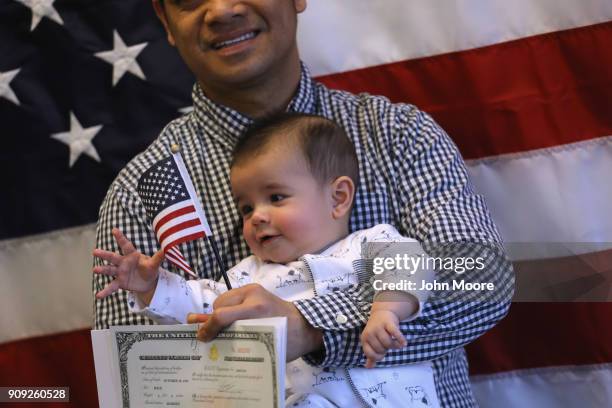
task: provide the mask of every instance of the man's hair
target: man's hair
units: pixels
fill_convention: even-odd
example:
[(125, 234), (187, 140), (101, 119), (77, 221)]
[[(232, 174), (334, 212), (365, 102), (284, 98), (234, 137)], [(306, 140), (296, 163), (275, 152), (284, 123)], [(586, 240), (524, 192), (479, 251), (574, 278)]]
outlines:
[(247, 131), (239, 141), (234, 150), (231, 168), (263, 153), (272, 146), (282, 146), (281, 143), (299, 148), (313, 177), (322, 185), (341, 176), (349, 176), (357, 188), (359, 180), (358, 162), (354, 146), (347, 136), (344, 130), (336, 123), (324, 117), (308, 114), (283, 112), (255, 122)]

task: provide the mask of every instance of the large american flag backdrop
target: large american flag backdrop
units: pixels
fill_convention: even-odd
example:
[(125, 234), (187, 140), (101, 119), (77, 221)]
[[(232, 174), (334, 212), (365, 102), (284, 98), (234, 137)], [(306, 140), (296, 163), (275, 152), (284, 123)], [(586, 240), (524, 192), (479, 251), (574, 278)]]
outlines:
[[(466, 158), (476, 189), (485, 195), (506, 242), (600, 242), (599, 256), (609, 254), (612, 229), (612, 1), (603, 0), (313, 0), (300, 18), (299, 38), (302, 56), (317, 77), (331, 87), (386, 95), (393, 100), (413, 103), (432, 114), (450, 134)], [(125, 163), (154, 139), (164, 124), (188, 109), (193, 79), (165, 38), (148, 0), (0, 0), (0, 105), (3, 190), (0, 215), (0, 385), (44, 385), (71, 386), (72, 406), (94, 407), (97, 401), (89, 332), (91, 321), (91, 253), (98, 208), (109, 184)], [(515, 303), (507, 319), (468, 348), (475, 391), (482, 406), (585, 407), (607, 406), (612, 399), (612, 303)], [(538, 259), (516, 259), (518, 268), (549, 260), (563, 262), (559, 254), (549, 253)]]

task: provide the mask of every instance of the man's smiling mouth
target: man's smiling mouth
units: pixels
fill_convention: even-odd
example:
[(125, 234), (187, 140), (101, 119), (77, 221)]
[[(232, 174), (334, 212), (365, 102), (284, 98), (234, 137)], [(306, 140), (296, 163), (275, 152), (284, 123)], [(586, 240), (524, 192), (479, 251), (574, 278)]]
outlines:
[(255, 38), (259, 33), (258, 31), (253, 31), (243, 34), (238, 37), (231, 39), (219, 42), (213, 43), (212, 46), (213, 49), (218, 50), (235, 45), (235, 44)]

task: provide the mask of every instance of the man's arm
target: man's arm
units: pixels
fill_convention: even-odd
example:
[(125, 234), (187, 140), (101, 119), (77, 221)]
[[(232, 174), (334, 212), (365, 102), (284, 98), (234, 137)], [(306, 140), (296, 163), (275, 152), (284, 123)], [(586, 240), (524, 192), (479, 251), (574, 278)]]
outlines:
[[(431, 118), (422, 112), (408, 107), (395, 117), (396, 139), (389, 144), (394, 148), (388, 155), (389, 173), (396, 182), (393, 186), (393, 199), (400, 203), (394, 216), (399, 231), (424, 243), (476, 243), (474, 246), (431, 245), (425, 249), (431, 256), (458, 255), (457, 251), (469, 250), (473, 256), (480, 256), (487, 261), (478, 277), (480, 281), (493, 283), (496, 289), (484, 298), (459, 298), (457, 292), (444, 294), (429, 301), (418, 318), (408, 323), (401, 323), (400, 328), (409, 343), (405, 349), (390, 351), (379, 364), (383, 366), (425, 361), (445, 354), (472, 341), (492, 327), (507, 314), (513, 291), (514, 279), (511, 265), (505, 257), (499, 236), (482, 197), (473, 193), (464, 163), (455, 145)], [(321, 366), (347, 366), (364, 365), (365, 359), (358, 339), (369, 314), (371, 299), (371, 287), (361, 286), (351, 290), (294, 303), (312, 326), (323, 330), (324, 352), (317, 355), (306, 356), (307, 361)], [(449, 283), (456, 275), (453, 271), (442, 271), (436, 279)]]
[[(395, 223), (401, 233), (423, 242), (452, 243), (475, 242), (478, 253), (486, 260), (481, 277), (494, 284), (496, 290), (485, 299), (470, 300), (449, 296), (428, 302), (418, 318), (408, 323), (401, 323), (400, 329), (408, 341), (408, 347), (389, 352), (378, 365), (398, 365), (429, 360), (448, 353), (472, 341), (495, 325), (507, 313), (513, 290), (513, 272), (504, 255), (497, 232), (482, 197), (474, 194), (468, 180), (465, 165), (456, 147), (444, 132), (425, 113), (407, 107), (396, 118), (396, 139), (388, 143), (394, 150), (378, 160), (388, 160), (390, 179), (387, 184), (394, 187), (394, 199), (402, 204), (396, 206)], [(192, 321), (205, 321), (200, 334), (203, 339), (212, 339), (220, 329), (238, 319), (284, 315), (289, 316), (288, 355), (298, 356), (310, 351), (304, 358), (312, 364), (324, 366), (349, 366), (364, 365), (365, 359), (359, 338), (368, 318), (372, 300), (372, 287), (361, 286), (311, 299), (293, 302), (293, 306), (261, 288), (229, 298), (227, 304), (219, 304), (212, 316), (193, 316)], [(438, 278), (444, 282), (452, 278), (454, 271), (447, 271)], [(425, 248), (430, 255), (442, 255), (446, 248), (442, 246), (440, 252)]]
[[(409, 322), (400, 322), (400, 329), (407, 341), (407, 347), (400, 349), (390, 349), (381, 360), (376, 363), (380, 367), (427, 361), (443, 355), (474, 340), (491, 328), (506, 315), (512, 293), (512, 267), (503, 257), (496, 254), (488, 257), (491, 261), (484, 266), (490, 271), (495, 270), (497, 277), (485, 278), (489, 282), (495, 282), (502, 287), (484, 299), (476, 298), (463, 300), (456, 297), (435, 297), (425, 304), (421, 316)], [(365, 364), (366, 358), (359, 342), (363, 327), (355, 326), (345, 330), (336, 330), (324, 331), (324, 353), (305, 356), (306, 361), (314, 365), (329, 366), (360, 366)], [(366, 299), (371, 296), (371, 289), (363, 285), (345, 293), (346, 297), (352, 296), (356, 299)], [(322, 297), (317, 299), (317, 303), (309, 307), (322, 307), (320, 301), (334, 302), (334, 298)], [(320, 319), (320, 314), (309, 316), (314, 320)], [(335, 307), (331, 302), (328, 307)]]

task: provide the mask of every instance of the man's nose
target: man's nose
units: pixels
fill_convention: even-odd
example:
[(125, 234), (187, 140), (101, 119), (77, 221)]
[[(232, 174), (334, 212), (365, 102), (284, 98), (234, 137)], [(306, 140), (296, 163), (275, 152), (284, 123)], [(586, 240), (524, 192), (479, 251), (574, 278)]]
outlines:
[(244, 4), (239, 0), (209, 0), (207, 2), (204, 20), (206, 24), (225, 23), (232, 22), (235, 17), (239, 17), (244, 15), (246, 10)]

